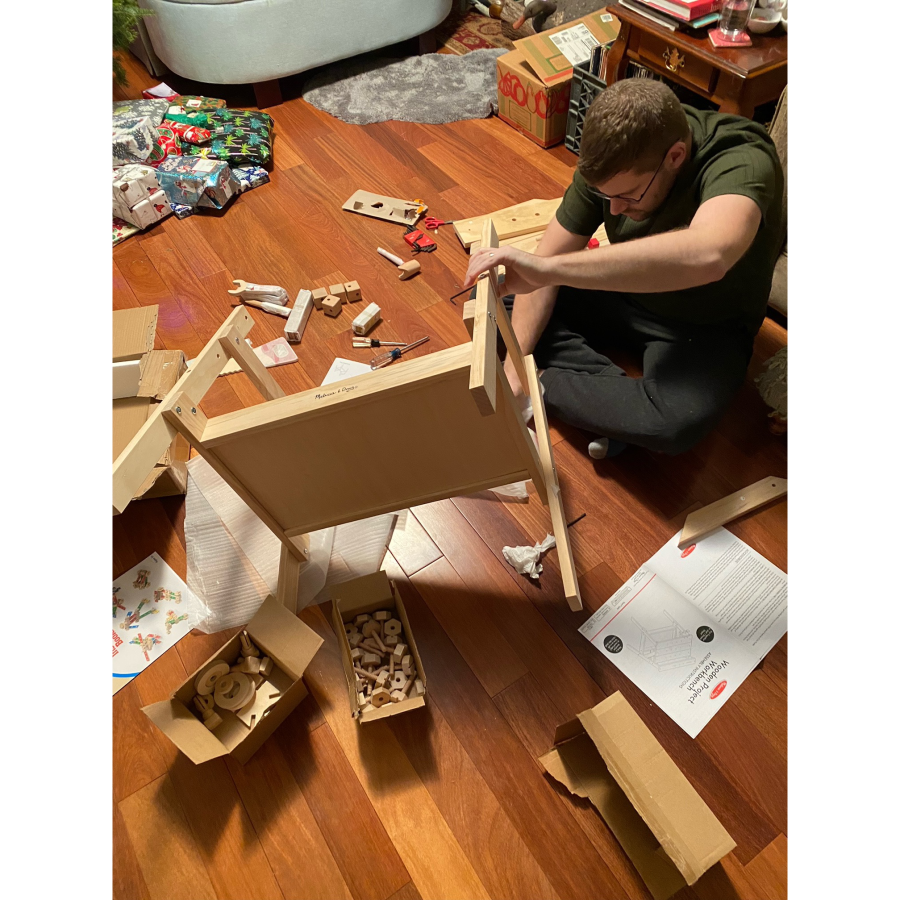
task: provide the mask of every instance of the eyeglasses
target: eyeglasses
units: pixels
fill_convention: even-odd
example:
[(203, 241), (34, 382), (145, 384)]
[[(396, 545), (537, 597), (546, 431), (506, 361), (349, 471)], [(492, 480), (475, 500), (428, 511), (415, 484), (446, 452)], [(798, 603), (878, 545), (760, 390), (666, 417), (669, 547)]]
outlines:
[(611, 196), (601, 191), (594, 189), (601, 198), (609, 201), (618, 200), (633, 203), (639, 203), (649, 190), (660, 170), (667, 154), (665, 154), (657, 168), (653, 176), (645, 189), (638, 198), (634, 198), (618, 195)]

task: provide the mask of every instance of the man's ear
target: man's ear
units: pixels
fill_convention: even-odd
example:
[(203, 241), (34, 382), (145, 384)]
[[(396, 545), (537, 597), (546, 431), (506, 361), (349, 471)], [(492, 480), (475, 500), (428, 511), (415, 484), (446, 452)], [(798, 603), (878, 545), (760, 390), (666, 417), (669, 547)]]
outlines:
[(684, 163), (687, 158), (687, 144), (683, 141), (677, 141), (672, 146), (667, 153), (667, 158), (669, 166), (674, 169), (678, 169)]

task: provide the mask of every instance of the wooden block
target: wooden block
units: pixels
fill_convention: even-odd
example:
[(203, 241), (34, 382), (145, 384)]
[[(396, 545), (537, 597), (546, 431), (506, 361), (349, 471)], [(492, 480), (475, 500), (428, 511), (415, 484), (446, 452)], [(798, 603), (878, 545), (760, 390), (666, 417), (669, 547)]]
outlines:
[(365, 693), (359, 692), (358, 695), (358, 702), (360, 707), (363, 707), (367, 702)]
[(373, 666), (378, 665), (381, 661), (381, 657), (378, 653), (368, 652), (362, 655), (362, 663), (365, 667), (369, 665)]
[(371, 619), (362, 625), (361, 632), (365, 638), (371, 638), (374, 632), (380, 632), (382, 628), (381, 622)]
[(397, 618), (390, 618), (385, 623), (383, 627), (383, 634), (390, 636), (394, 636), (399, 635), (402, 630), (402, 623)]
[(274, 664), (271, 659), (272, 658), (266, 656), (261, 659), (258, 671), (263, 677), (268, 677), (274, 668)]
[(407, 653), (407, 645), (402, 643), (397, 643), (393, 650), (393, 656), (396, 664), (401, 664), (403, 658)]
[(312, 298), (314, 306), (318, 310), (322, 310), (322, 305), (324, 300), (328, 295), (329, 291), (325, 288), (317, 288), (312, 291)]
[(391, 619), (391, 612), (384, 610), (380, 611), (376, 611), (372, 617), (377, 621), (383, 623)]
[(377, 325), (382, 321), (380, 307), (374, 303), (370, 303), (359, 315), (354, 318), (351, 324), (351, 329), (355, 335), (362, 336), (366, 335)]
[(402, 670), (404, 675), (409, 676), (413, 670), (412, 663), (412, 656), (408, 654), (402, 657), (401, 664)]
[(397, 703), (407, 699), (405, 694), (400, 690), (395, 690), (390, 693), (390, 698), (391, 702)]
[(379, 708), (391, 701), (391, 695), (385, 688), (380, 688), (373, 691), (371, 698), (372, 707)]
[(366, 614), (359, 614), (354, 621), (355, 626), (360, 630), (364, 624), (369, 621), (371, 617)]
[(347, 302), (354, 303), (362, 300), (361, 290), (358, 282), (354, 280), (345, 283), (344, 285)]
[(322, 308), (326, 315), (332, 317), (336, 317), (340, 315), (343, 303), (342, 299), (336, 296), (329, 294), (323, 301)]
[(284, 334), (289, 342), (300, 342), (313, 307), (313, 300), (312, 293), (307, 290), (300, 290), (284, 327)]
[(382, 671), (376, 678), (375, 683), (377, 687), (384, 687), (389, 678), (391, 678), (392, 674), (386, 671)]
[(414, 696), (420, 696), (424, 695), (425, 691), (425, 687), (424, 682), (420, 679), (416, 679), (414, 685)]
[(358, 632), (352, 632), (348, 637), (348, 641), (352, 649), (353, 648), (357, 648), (362, 640), (363, 640), (362, 635)]
[(328, 291), (330, 295), (338, 298), (343, 302), (347, 302), (347, 293), (345, 285), (342, 282), (337, 284), (334, 284), (329, 287)]
[(354, 664), (358, 664), (361, 663), (364, 653), (365, 652), (357, 647), (351, 650), (351, 659)]

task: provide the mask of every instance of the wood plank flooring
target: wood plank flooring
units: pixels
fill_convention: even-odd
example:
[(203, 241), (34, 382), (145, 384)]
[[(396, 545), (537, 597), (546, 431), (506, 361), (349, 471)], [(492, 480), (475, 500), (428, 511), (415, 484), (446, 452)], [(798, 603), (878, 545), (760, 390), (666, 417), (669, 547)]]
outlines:
[[(786, 343), (786, 331), (769, 320), (759, 335), (748, 379), (720, 426), (692, 452), (670, 459), (635, 450), (599, 464), (587, 457), (585, 436), (560, 423), (550, 423), (568, 511), (587, 516), (571, 529), (586, 613), (572, 615), (564, 601), (555, 553), (550, 553), (539, 585), (515, 575), (502, 559), (501, 547), (541, 539), (550, 518), (538, 502), (506, 503), (489, 492), (418, 507), (393, 541), (385, 565), (404, 597), (427, 670), (430, 697), (426, 709), (360, 729), (350, 718), (328, 607), (305, 610), (300, 617), (326, 640), (307, 673), (310, 695), (245, 767), (223, 759), (195, 768), (148, 722), (139, 707), (163, 698), (233, 633), (191, 634), (117, 694), (113, 702), (113, 892), (116, 900), (190, 898), (396, 900), (562, 900), (651, 897), (595, 809), (569, 796), (545, 775), (535, 759), (550, 747), (554, 727), (617, 690), (622, 691), (736, 840), (738, 848), (677, 900), (780, 900), (787, 892), (787, 639), (782, 640), (696, 740), (691, 740), (577, 633), (577, 627), (680, 527), (688, 512), (768, 475), (787, 475), (786, 442), (768, 433), (765, 408), (751, 383), (765, 359)], [(300, 79), (286, 79), (284, 104), (272, 109), (276, 134), (272, 183), (240, 197), (221, 215), (171, 218), (113, 249), (113, 307), (160, 304), (157, 346), (196, 354), (230, 311), (230, 279), (282, 284), (293, 297), (299, 289), (355, 278), (384, 311), (384, 338), (432, 336), (415, 356), (465, 342), (461, 303), (444, 299), (459, 289), (468, 258), (449, 228), (437, 232), (438, 252), (421, 257), (422, 275), (402, 285), (376, 245), (408, 257), (400, 228), (340, 211), (341, 204), (357, 188), (426, 200), (431, 214), (444, 218), (475, 215), (535, 197), (559, 197), (570, 179), (575, 157), (563, 149), (541, 150), (496, 118), (437, 126), (392, 122), (362, 127), (346, 125), (298, 100)], [(155, 550), (184, 577), (184, 499), (178, 497), (134, 503), (113, 522), (113, 573), (116, 577)], [(271, 370), (286, 392), (318, 385), (336, 355), (366, 362), (370, 352), (351, 349), (348, 314), (335, 319), (313, 314), (295, 364)], [(733, 531), (777, 565), (786, 568), (787, 503), (780, 503), (731, 525)], [(244, 374), (218, 379), (203, 404), (210, 417), (261, 401)], [(198, 85), (173, 77), (168, 82), (182, 91), (222, 96), (233, 106), (250, 106), (250, 89)], [(255, 345), (281, 335), (284, 321), (253, 310)], [(116, 99), (133, 97), (156, 80), (129, 57), (130, 88), (115, 90)]]

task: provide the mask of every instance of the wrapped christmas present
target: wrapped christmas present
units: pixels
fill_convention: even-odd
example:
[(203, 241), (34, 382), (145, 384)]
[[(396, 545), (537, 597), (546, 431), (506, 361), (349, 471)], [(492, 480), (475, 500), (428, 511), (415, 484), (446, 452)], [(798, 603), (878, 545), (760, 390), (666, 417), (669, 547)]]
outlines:
[(204, 112), (192, 112), (187, 110), (178, 104), (169, 106), (165, 114), (165, 120), (173, 122), (205, 128), (210, 127), (210, 113)]
[(267, 113), (255, 111), (223, 109), (209, 113), (212, 140), (209, 146), (184, 148), (185, 155), (198, 156), (228, 161), (232, 165), (250, 165), (263, 166), (271, 160), (272, 152), (272, 118)]
[(194, 125), (189, 125), (169, 119), (164, 119), (163, 126), (170, 128), (183, 142), (194, 144), (200, 144), (208, 142), (211, 137), (211, 132), (207, 129), (201, 128)]
[(238, 190), (239, 186), (228, 164), (222, 161), (181, 156), (183, 157), (169, 157), (161, 162), (157, 168), (157, 177), (170, 202), (191, 206), (204, 206), (221, 209)]
[(233, 167), (232, 171), (239, 184), (239, 194), (270, 182), (269, 173), (264, 168), (257, 166), (248, 166), (246, 167)]
[(113, 216), (113, 226), (112, 243), (115, 245), (134, 234), (138, 233), (140, 229), (120, 218)]
[(194, 214), (195, 208), (187, 205), (174, 202), (170, 203), (173, 212), (178, 219), (186, 218)]
[(137, 100), (118, 101), (113, 103), (113, 120), (126, 119), (149, 118), (151, 125), (155, 127), (161, 123), (171, 103), (166, 99), (141, 99)]
[(138, 203), (128, 211), (128, 215), (122, 217), (142, 230), (149, 227), (173, 212), (166, 195), (162, 190), (157, 190), (146, 199)]
[(164, 121), (161, 125), (157, 126), (157, 137), (151, 152), (146, 161), (148, 166), (156, 167), (169, 156), (180, 156), (182, 152), (180, 137), (172, 127)]
[(226, 108), (226, 100), (195, 95), (181, 95), (172, 99), (171, 103), (176, 103), (188, 111), (205, 112)]
[(134, 119), (113, 119), (112, 149), (112, 162), (114, 166), (137, 162), (144, 162), (150, 154), (156, 142), (157, 132), (148, 116)]
[(113, 169), (113, 203), (123, 203), (128, 209), (139, 202), (146, 199), (160, 187), (155, 171), (150, 166), (139, 164), (129, 164)]

